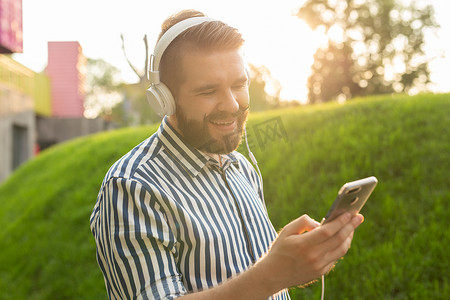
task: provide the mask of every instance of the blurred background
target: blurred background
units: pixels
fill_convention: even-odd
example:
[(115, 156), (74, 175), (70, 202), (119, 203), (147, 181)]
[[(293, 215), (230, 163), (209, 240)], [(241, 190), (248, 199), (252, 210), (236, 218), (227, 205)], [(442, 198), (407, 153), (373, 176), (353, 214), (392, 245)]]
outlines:
[[(450, 193), (448, 177), (450, 166), (450, 82), (448, 78), (450, 67), (450, 2), (443, 0), (329, 0), (241, 1), (175, 0), (171, 1), (119, 0), (0, 0), (0, 250), (0, 299), (102, 299), (106, 297), (100, 271), (95, 260), (95, 245), (88, 227), (88, 220), (103, 176), (114, 161), (155, 131), (161, 119), (150, 108), (145, 97), (147, 58), (152, 51), (162, 22), (170, 15), (182, 9), (197, 9), (238, 29), (246, 40), (244, 49), (251, 76), (250, 96), (252, 113), (249, 122), (249, 141), (262, 162), (268, 210), (275, 227), (280, 228), (299, 214), (307, 213), (318, 219), (325, 213), (341, 183), (376, 174), (381, 184), (368, 205), (365, 225), (347, 260), (336, 267), (336, 277), (330, 279), (330, 299), (444, 299), (449, 293), (449, 231), (448, 226)], [(302, 289), (293, 289), (290, 294), (294, 299), (320, 296), (318, 285)], [(262, 146), (256, 138), (263, 126), (268, 145)]]
[[(335, 100), (343, 102), (355, 96), (392, 93), (449, 92), (450, 88), (446, 72), (450, 67), (450, 22), (446, 15), (449, 8), (448, 2), (443, 0), (401, 0), (309, 1), (301, 0), (252, 2), (232, 0), (222, 3), (211, 1), (171, 1), (161, 2), (133, 0), (127, 2), (100, 0), (61, 1), (1, 0), (1, 65), (3, 83), (0, 112), (3, 119), (13, 114), (32, 110), (31, 115), (20, 121), (27, 126), (15, 125), (11, 136), (6, 128), (10, 125), (2, 125), (2, 154), (0, 181), (35, 152), (72, 137), (115, 127), (159, 122), (159, 118), (148, 107), (143, 92), (148, 84), (145, 70), (147, 53), (151, 53), (162, 22), (169, 15), (186, 8), (198, 9), (211, 17), (222, 20), (239, 29), (246, 39), (245, 52), (253, 77), (251, 90), (253, 111), (289, 105), (312, 104)], [(15, 151), (8, 150), (11, 142)]]

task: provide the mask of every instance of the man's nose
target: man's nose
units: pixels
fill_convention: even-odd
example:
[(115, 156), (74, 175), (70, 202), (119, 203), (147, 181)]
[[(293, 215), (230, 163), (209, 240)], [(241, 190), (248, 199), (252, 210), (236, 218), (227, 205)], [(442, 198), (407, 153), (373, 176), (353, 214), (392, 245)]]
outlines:
[(225, 111), (233, 113), (239, 110), (240, 104), (239, 104), (237, 95), (230, 89), (226, 91), (225, 91), (221, 97), (220, 102), (218, 108), (221, 111)]

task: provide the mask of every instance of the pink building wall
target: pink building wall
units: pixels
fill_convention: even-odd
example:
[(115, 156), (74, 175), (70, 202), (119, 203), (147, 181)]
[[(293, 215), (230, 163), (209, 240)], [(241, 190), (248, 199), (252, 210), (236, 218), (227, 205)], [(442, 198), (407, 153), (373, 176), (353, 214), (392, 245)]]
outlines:
[(21, 53), (23, 50), (22, 18), (22, 0), (0, 0), (0, 53), (12, 53), (16, 52)]
[(76, 118), (83, 117), (84, 109), (83, 105), (85, 94), (84, 87), (86, 64), (86, 59), (82, 53), (82, 49), (79, 43), (75, 41), (70, 41), (66, 42), (48, 42), (48, 64), (46, 69), (46, 73), (50, 78), (52, 105), (52, 114), (54, 117), (71, 118)]

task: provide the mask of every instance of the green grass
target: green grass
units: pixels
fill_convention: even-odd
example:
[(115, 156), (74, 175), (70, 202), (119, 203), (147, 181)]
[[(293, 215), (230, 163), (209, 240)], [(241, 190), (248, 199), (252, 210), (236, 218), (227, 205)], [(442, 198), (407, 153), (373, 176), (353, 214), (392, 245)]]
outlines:
[[(253, 114), (248, 123), (249, 142), (263, 172), (266, 198), (269, 214), (276, 228), (280, 228), (293, 219), (305, 213), (320, 221), (333, 201), (337, 191), (344, 182), (372, 175), (376, 175), (380, 182), (363, 210), (365, 221), (357, 231), (349, 253), (326, 278), (326, 299), (446, 299), (450, 291), (449, 273), (450, 265), (450, 230), (448, 225), (450, 194), (450, 95), (425, 94), (412, 97), (404, 96), (385, 96), (357, 99), (344, 105), (333, 103), (323, 105)], [(89, 229), (89, 219), (101, 181), (109, 166), (117, 159), (156, 130), (155, 126), (123, 129), (77, 139), (50, 149), (17, 170), (0, 188), (0, 299), (107, 299), (102, 276), (95, 259), (95, 244)], [(291, 289), (292, 299), (320, 299), (320, 283), (303, 288)], [(262, 148), (255, 130), (268, 129), (276, 124), (281, 125), (274, 131), (266, 130), (266, 134), (277, 133), (281, 127), (287, 134), (287, 140), (278, 135), (268, 138)]]
[(131, 128), (73, 140), (45, 151), (38, 157), (15, 172), (11, 178), (0, 187), (0, 289), (0, 299), (107, 299), (101, 273), (95, 259), (95, 245), (89, 227), (89, 216), (92, 211), (94, 202), (103, 177), (110, 165), (131, 147), (152, 133), (154, 128)]

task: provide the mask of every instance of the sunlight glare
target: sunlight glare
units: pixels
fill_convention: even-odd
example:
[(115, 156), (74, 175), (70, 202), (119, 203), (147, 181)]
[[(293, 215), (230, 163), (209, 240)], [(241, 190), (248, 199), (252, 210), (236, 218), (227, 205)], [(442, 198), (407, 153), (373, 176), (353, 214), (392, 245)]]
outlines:
[[(256, 66), (264, 65), (270, 70), (272, 77), (282, 85), (281, 98), (288, 100), (293, 99), (305, 102), (308, 94), (306, 86), (313, 62), (313, 55), (318, 47), (327, 47), (327, 35), (322, 25), (313, 32), (304, 21), (295, 16), (295, 12), (307, 0), (290, 0), (274, 2), (269, 0), (251, 1), (231, 0), (224, 2), (204, 0), (173, 0), (155, 5), (150, 1), (137, 0), (129, 2), (98, 0), (59, 1), (47, 0), (23, 0), (23, 21), (24, 53), (12, 56), (18, 61), (35, 71), (40, 72), (45, 68), (47, 59), (47, 41), (58, 41), (76, 40), (80, 42), (85, 56), (96, 59), (101, 58), (120, 69), (122, 79), (128, 83), (135, 83), (138, 79), (128, 64), (122, 52), (120, 34), (124, 34), (127, 54), (135, 67), (143, 72), (145, 56), (143, 38), (144, 34), (148, 35), (150, 51), (153, 49), (162, 21), (171, 14), (185, 8), (193, 8), (204, 12), (211, 17), (223, 20), (243, 33), (246, 43), (246, 56), (248, 61)], [(433, 90), (448, 91), (447, 72), (450, 66), (448, 56), (449, 19), (445, 14), (448, 1), (435, 1), (437, 20), (442, 26), (437, 36), (427, 35), (428, 44), (424, 48), (433, 55), (430, 60), (431, 78), (436, 84)], [(335, 24), (328, 32), (328, 36), (338, 42), (342, 40), (342, 28)], [(388, 67), (384, 70), (376, 70), (385, 73), (386, 78), (393, 77), (399, 67)], [(397, 18), (410, 18), (397, 11), (392, 11)], [(373, 44), (368, 50), (375, 55), (378, 50)], [(401, 41), (390, 49), (401, 47)], [(356, 0), (357, 5), (365, 0)], [(406, 3), (413, 0), (401, 0)], [(357, 48), (363, 45), (354, 44)]]

